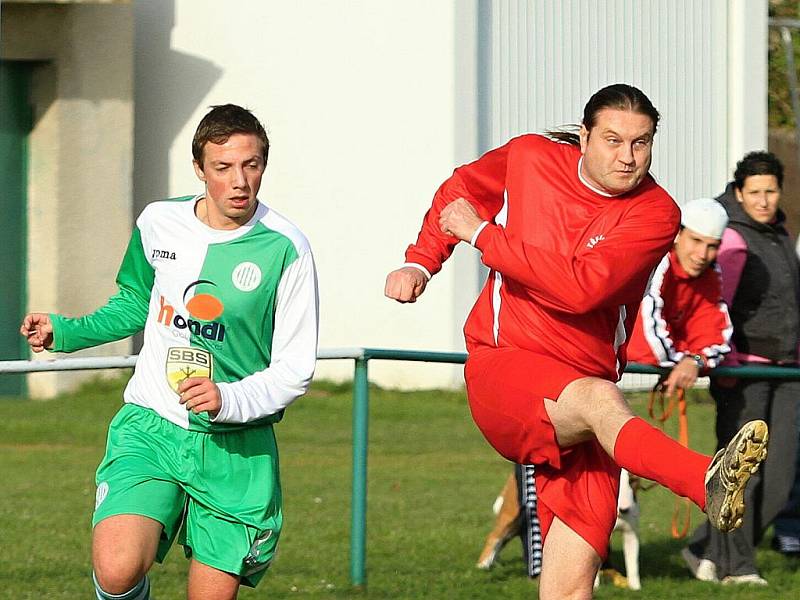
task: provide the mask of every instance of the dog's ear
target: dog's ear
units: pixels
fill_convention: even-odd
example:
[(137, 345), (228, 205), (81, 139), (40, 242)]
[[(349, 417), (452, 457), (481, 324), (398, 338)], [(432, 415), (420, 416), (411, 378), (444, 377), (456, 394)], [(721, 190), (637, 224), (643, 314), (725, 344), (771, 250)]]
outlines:
[(642, 481), (640, 477), (633, 474), (629, 473), (629, 484), (635, 496), (642, 487)]

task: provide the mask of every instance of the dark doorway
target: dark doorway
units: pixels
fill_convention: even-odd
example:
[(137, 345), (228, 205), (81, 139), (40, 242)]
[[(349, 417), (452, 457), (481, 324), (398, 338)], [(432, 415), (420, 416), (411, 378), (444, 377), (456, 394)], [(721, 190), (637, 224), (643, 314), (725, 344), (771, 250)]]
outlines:
[[(12, 61), (0, 61), (0, 237), (2, 244), (0, 251), (0, 360), (28, 358), (26, 343), (20, 336), (18, 330), (26, 305), (27, 174), (28, 168), (28, 140), (32, 127), (32, 113), (29, 99), (31, 72), (32, 66), (28, 63)], [(26, 391), (24, 375), (0, 375), (0, 395), (24, 395)]]

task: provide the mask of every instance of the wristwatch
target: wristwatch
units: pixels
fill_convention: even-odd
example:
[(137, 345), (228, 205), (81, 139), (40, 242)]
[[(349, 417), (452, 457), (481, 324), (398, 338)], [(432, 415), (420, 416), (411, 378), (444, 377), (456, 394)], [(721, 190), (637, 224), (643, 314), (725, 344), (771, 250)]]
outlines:
[(698, 354), (694, 354), (692, 355), (688, 355), (695, 363), (699, 370), (701, 371), (706, 367), (704, 358), (700, 355)]

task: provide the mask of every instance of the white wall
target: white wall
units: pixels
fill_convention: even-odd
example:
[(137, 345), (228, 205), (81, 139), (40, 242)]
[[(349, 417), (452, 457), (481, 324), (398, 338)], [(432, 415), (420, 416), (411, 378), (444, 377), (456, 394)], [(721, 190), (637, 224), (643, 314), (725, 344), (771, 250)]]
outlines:
[[(296, 222), (309, 236), (318, 261), (322, 308), (321, 347), (360, 346), (462, 350), (461, 325), (479, 287), (478, 260), (471, 248), (461, 248), (415, 306), (400, 306), (382, 298), (385, 273), (402, 262), (405, 246), (413, 241), (432, 194), (453, 168), (512, 135), (578, 121), (588, 96), (602, 85), (624, 80), (645, 89), (663, 115), (654, 164), (656, 176), (679, 201), (719, 192), (741, 150), (766, 145), (766, 46), (758, 46), (766, 30), (766, 3), (734, 1), (528, 0), (350, 0), (279, 1), (139, 0), (134, 5), (136, 21), (136, 114), (134, 194), (138, 208), (155, 199), (200, 191), (190, 166), (190, 143), (194, 128), (210, 104), (233, 102), (250, 107), (266, 123), (273, 147), (261, 197)], [(438, 386), (460, 382), (460, 366), (372, 362), (372, 381), (394, 386)], [(322, 363), (320, 376), (349, 377), (351, 363)]]
[[(211, 104), (234, 102), (250, 107), (266, 124), (272, 145), (261, 198), (299, 225), (312, 242), (319, 270), (321, 297), (321, 347), (372, 346), (451, 350), (462, 347), (454, 334), (456, 302), (452, 274), (455, 266), (449, 265), (415, 306), (402, 306), (382, 298), (385, 273), (402, 263), (405, 246), (413, 240), (436, 188), (460, 161), (472, 159), (476, 154), (465, 150), (475, 118), (456, 123), (458, 113), (471, 109), (473, 86), (456, 77), (456, 27), (471, 27), (469, 3), (450, 1), (377, 2), (373, 0), (317, 2), (180, 0), (172, 2), (142, 0), (136, 3), (136, 86), (135, 197), (139, 207), (154, 199), (201, 191), (190, 166), (190, 144), (195, 126)], [(445, 365), (371, 363), (372, 380), (389, 385), (450, 385), (458, 368)], [(351, 362), (321, 363), (320, 376), (351, 376)], [(456, 98), (457, 84), (464, 98)]]
[(766, 150), (768, 145), (768, 2), (741, 2), (737, 0), (728, 0), (728, 82), (727, 125), (729, 134), (727, 152), (727, 176), (730, 180), (736, 164), (747, 151)]

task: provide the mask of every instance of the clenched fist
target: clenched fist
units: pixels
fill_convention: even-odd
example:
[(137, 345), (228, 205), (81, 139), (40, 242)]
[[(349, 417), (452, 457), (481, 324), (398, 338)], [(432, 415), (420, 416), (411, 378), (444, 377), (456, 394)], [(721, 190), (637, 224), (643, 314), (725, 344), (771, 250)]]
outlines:
[(440, 228), (442, 232), (453, 236), (463, 241), (470, 242), (476, 231), (482, 222), (482, 220), (473, 206), (465, 198), (457, 198), (444, 207), (440, 214), (439, 221)]
[(385, 289), (385, 296), (403, 303), (413, 303), (423, 292), (427, 284), (427, 278), (421, 270), (414, 267), (410, 267), (406, 266), (389, 273), (386, 280)]
[(25, 337), (33, 352), (39, 353), (46, 349), (51, 348), (53, 343), (53, 326), (48, 314), (42, 313), (31, 313), (26, 315), (20, 328), (21, 335)]
[(182, 381), (178, 387), (180, 398), (179, 403), (195, 414), (206, 412), (213, 418), (218, 414), (221, 407), (221, 398), (218, 386), (207, 377), (191, 377)]

